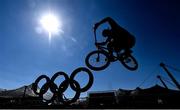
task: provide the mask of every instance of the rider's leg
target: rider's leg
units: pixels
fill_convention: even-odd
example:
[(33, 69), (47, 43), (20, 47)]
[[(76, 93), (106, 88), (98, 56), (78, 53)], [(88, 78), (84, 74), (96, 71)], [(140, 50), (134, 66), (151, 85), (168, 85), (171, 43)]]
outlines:
[(107, 46), (107, 50), (108, 48), (110, 60), (114, 60), (113, 51), (113, 44), (112, 43), (108, 43)]
[(131, 48), (127, 46), (127, 47), (124, 48), (125, 53), (127, 54), (131, 54), (132, 52)]

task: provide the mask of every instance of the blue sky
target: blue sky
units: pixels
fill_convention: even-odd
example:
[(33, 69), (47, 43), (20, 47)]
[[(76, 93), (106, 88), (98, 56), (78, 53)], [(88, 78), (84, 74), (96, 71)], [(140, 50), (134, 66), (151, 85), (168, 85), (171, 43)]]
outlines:
[[(89, 91), (109, 90), (121, 88), (126, 89), (133, 89), (140, 85), (146, 78), (148, 80), (140, 86), (144, 88), (154, 85), (157, 81), (156, 76), (159, 72), (162, 76), (168, 77), (161, 67), (158, 66), (161, 61), (165, 63), (176, 67), (180, 67), (179, 57), (180, 55), (179, 46), (180, 38), (180, 7), (179, 9), (180, 2), (177, 0), (101, 0), (0, 0), (0, 88), (11, 89), (30, 84), (41, 74), (45, 74), (51, 77), (56, 71), (64, 71), (70, 75), (72, 71), (79, 67), (85, 66), (85, 58), (88, 53), (95, 50), (93, 34), (92, 28), (94, 24), (105, 17), (110, 16), (126, 29), (136, 37), (136, 44), (133, 50), (133, 55), (137, 60), (139, 64), (138, 70), (134, 71), (129, 71), (118, 61), (113, 63), (106, 69), (102, 71), (92, 71), (94, 76), (94, 83)], [(62, 29), (64, 33), (52, 37), (50, 44), (49, 42), (47, 33), (38, 31), (40, 17), (45, 13), (47, 13), (49, 9), (61, 19), (62, 23)], [(79, 83), (86, 83), (87, 77), (79, 76)], [(180, 82), (180, 74), (173, 71), (176, 77)]]

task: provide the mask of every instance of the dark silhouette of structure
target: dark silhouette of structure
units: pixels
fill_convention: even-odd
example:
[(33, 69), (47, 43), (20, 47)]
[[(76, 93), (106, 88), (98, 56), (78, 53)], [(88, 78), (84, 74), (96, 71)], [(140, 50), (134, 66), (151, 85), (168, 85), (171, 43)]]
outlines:
[[(48, 109), (57, 108), (64, 108), (68, 109), (73, 108), (111, 108), (109, 109), (116, 108), (123, 108), (127, 109), (136, 108), (142, 108), (147, 109), (152, 108), (152, 109), (156, 108), (167, 109), (175, 109), (180, 108), (180, 92), (179, 90), (175, 90), (169, 89), (165, 82), (163, 80), (160, 75), (156, 77), (160, 80), (164, 87), (161, 86), (156, 84), (151, 87), (147, 88), (143, 88), (137, 87), (137, 88), (133, 90), (117, 89), (119, 90), (98, 91), (96, 91), (88, 92), (88, 96), (84, 98), (80, 98), (73, 102), (74, 103), (67, 104), (69, 105), (56, 101), (56, 100), (52, 103), (50, 103), (44, 102), (42, 98), (35, 94), (33, 90), (32, 89), (33, 84), (26, 86), (21, 87), (13, 90), (9, 90), (1, 89), (0, 92), (0, 108), (50, 108)], [(178, 83), (176, 80), (164, 65), (163, 65), (166, 71), (169, 75), (171, 79), (173, 79), (177, 85), (176, 85), (178, 88)], [(40, 89), (36, 91), (38, 91), (41, 89), (39, 88), (36, 89)]]
[[(98, 91), (88, 92), (88, 96), (82, 99), (82, 98), (79, 99), (75, 102), (69, 105), (64, 105), (61, 103), (57, 103), (57, 102), (50, 105), (46, 104), (48, 103), (43, 102), (42, 98), (39, 97), (35, 94), (34, 93), (32, 89), (32, 84), (28, 86), (24, 86), (20, 88), (12, 90), (1, 90), (0, 93), (0, 108), (68, 108), (66, 109), (73, 108), (126, 108), (162, 108), (170, 108), (168, 109), (175, 108), (180, 108), (180, 98), (179, 100), (180, 95), (180, 91), (176, 90), (168, 89), (168, 86), (162, 87), (158, 85), (155, 85), (149, 88), (145, 88), (145, 89), (137, 87), (136, 89), (132, 90), (127, 90), (123, 89), (104, 91)], [(166, 86), (165, 81), (164, 83)]]
[(180, 85), (179, 84), (171, 73), (169, 72), (164, 63), (160, 63), (160, 65), (166, 72), (171, 79), (177, 87), (180, 91)]
[(118, 103), (117, 100), (116, 92), (114, 91), (98, 91), (96, 92), (90, 92), (88, 95), (88, 108), (99, 108), (103, 107), (104, 108), (108, 107), (112, 106), (111, 107), (117, 104)]
[[(78, 99), (77, 101), (69, 105), (64, 105), (61, 103), (56, 103), (49, 105), (47, 103), (43, 102), (41, 98), (37, 97), (38, 96), (29, 95), (29, 92), (26, 93), (26, 97), (22, 97), (24, 93), (19, 91), (17, 92), (18, 89), (7, 91), (4, 93), (0, 93), (0, 108), (68, 108), (118, 108), (170, 108), (180, 108), (180, 98), (179, 100), (180, 95), (180, 91), (168, 89), (160, 86), (159, 85), (155, 85), (153, 86), (145, 89), (139, 88), (139, 87), (133, 90), (128, 90), (122, 89), (106, 91), (99, 91), (89, 92), (87, 97)], [(3, 94), (12, 94), (13, 91), (15, 95), (12, 96), (4, 95)], [(27, 86), (28, 90), (29, 86)]]
[(157, 77), (161, 82), (166, 89), (168, 89), (167, 85), (165, 83), (162, 79), (160, 75), (157, 76)]
[(166, 88), (164, 88), (158, 85), (157, 85), (152, 86), (152, 87), (144, 89), (140, 88), (137, 88), (133, 90), (128, 90), (120, 89), (116, 91), (114, 91), (114, 95), (113, 97), (113, 93), (108, 91), (93, 93), (89, 93), (89, 108), (178, 108), (180, 107), (180, 103), (179, 99), (180, 95), (180, 92), (175, 90), (171, 90)]

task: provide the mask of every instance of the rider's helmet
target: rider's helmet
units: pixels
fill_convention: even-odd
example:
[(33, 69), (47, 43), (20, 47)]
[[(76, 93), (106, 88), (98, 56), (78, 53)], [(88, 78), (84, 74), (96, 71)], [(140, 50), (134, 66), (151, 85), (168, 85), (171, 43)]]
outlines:
[(110, 36), (111, 33), (110, 29), (104, 29), (102, 32), (102, 34), (105, 38), (106, 37)]

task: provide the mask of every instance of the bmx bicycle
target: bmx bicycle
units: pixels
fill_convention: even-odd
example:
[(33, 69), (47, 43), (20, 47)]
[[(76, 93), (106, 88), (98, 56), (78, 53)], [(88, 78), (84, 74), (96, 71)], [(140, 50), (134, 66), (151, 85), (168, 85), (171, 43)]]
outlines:
[[(97, 50), (95, 50), (91, 52), (86, 56), (85, 61), (85, 62), (87, 66), (88, 67), (93, 70), (98, 71), (102, 70), (106, 68), (111, 64), (109, 63), (119, 60), (122, 64), (123, 66), (132, 71), (136, 70), (138, 68), (138, 64), (136, 60), (132, 55), (132, 51), (130, 50), (126, 51), (122, 51), (116, 52), (118, 51), (113, 50), (113, 60), (110, 59), (110, 55), (108, 50), (107, 47), (99, 45), (97, 45)], [(97, 43), (96, 33), (94, 30), (95, 43)]]

